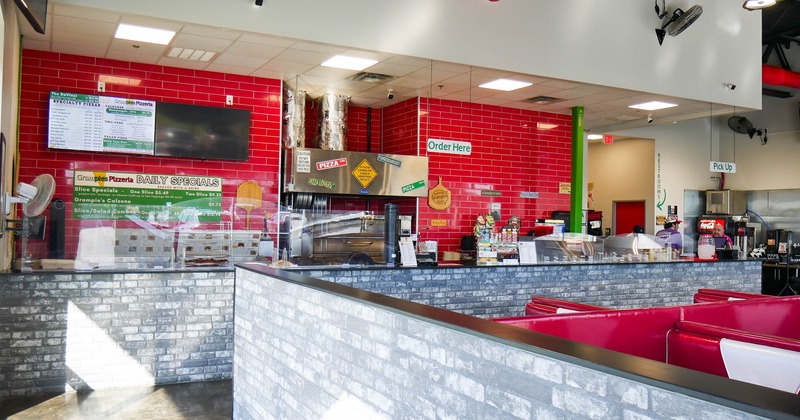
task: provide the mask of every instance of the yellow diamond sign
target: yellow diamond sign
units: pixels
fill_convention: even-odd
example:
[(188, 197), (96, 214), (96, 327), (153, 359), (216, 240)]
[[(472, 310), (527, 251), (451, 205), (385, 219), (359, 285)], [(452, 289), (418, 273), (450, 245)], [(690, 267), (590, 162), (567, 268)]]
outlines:
[(356, 166), (352, 172), (352, 174), (361, 185), (365, 188), (376, 178), (378, 174), (375, 170), (369, 163), (365, 158)]

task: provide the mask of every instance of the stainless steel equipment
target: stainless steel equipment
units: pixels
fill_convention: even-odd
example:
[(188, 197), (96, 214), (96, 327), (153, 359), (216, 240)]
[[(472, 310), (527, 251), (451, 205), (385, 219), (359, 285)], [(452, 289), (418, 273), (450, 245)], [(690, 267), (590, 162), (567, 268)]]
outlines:
[(745, 213), (747, 204), (746, 201), (746, 194), (744, 191), (722, 190), (706, 190), (706, 214), (711, 215), (726, 215), (741, 214)]
[(427, 197), (428, 191), (428, 157), (314, 149), (295, 148), (285, 150), (285, 191), (290, 193), (305, 192), (328, 195), (333, 194), (372, 196)]

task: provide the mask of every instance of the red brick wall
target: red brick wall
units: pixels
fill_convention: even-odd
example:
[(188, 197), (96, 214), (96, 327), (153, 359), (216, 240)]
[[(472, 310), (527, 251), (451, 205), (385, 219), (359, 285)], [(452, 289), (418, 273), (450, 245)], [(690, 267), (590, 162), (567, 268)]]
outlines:
[[(77, 169), (180, 175), (218, 176), (223, 178), (223, 220), (233, 220), (235, 229), (244, 229), (244, 211), (235, 207), (236, 186), (250, 179), (262, 186), (266, 208), (251, 212), (251, 227), (262, 227), (262, 217), (277, 204), (280, 139), (281, 82), (277, 80), (26, 50), (23, 54), (20, 111), (20, 181), (29, 182), (38, 174), (49, 173), (57, 180), (56, 196), (71, 204), (73, 171)], [(569, 195), (558, 194), (558, 183), (570, 181), (570, 117), (566, 116), (457, 102), (414, 98), (380, 110), (372, 109), (371, 144), (367, 150), (367, 108), (351, 106), (348, 115), (348, 146), (349, 150), (404, 154), (417, 154), (418, 117), (422, 136), (419, 146), (425, 155), (425, 141), (430, 137), (472, 142), (472, 156), (430, 153), (429, 187), (437, 185), (439, 175), (453, 194), (452, 206), (444, 211), (431, 210), (425, 198), (420, 200), (419, 226), (421, 239), (439, 239), (441, 251), (458, 249), (461, 235), (470, 234), (476, 214), (488, 212), (489, 202), (501, 202), (503, 219), (516, 213), (523, 218), (523, 230), (529, 229), (536, 218), (547, 216), (551, 210), (569, 209)], [(50, 90), (94, 94), (100, 74), (140, 80), (137, 86), (107, 83), (104, 95), (200, 105), (224, 106), (226, 94), (235, 96), (234, 107), (251, 111), (250, 157), (246, 162), (220, 161), (50, 150), (46, 146), (48, 99)], [(382, 213), (385, 202), (398, 202), (402, 214), (412, 214), (417, 200), (364, 198), (360, 199), (336, 199), (333, 207), (358, 210), (369, 209)], [(74, 256), (79, 224), (71, 221), (67, 233), (68, 259)], [(36, 258), (46, 256), (46, 241), (30, 241), (29, 250)], [(542, 131), (536, 130), (536, 122), (553, 122), (560, 125), (556, 130)], [(540, 199), (519, 199), (520, 191), (540, 192)], [(479, 192), (485, 189), (500, 190), (502, 197), (482, 197)], [(447, 227), (431, 227), (432, 219), (447, 220)], [(308, 133), (314, 133), (312, 122), (307, 128)], [(68, 205), (66, 217), (70, 219), (71, 209)]]
[[(476, 215), (489, 212), (490, 202), (500, 203), (502, 219), (496, 224), (499, 229), (511, 215), (519, 215), (522, 220), (522, 233), (532, 229), (536, 218), (549, 217), (552, 210), (569, 210), (569, 194), (559, 194), (559, 183), (571, 181), (571, 116), (485, 105), (423, 98), (420, 107), (428, 113), (421, 117), (421, 132), (428, 134), (420, 139), (422, 151), (426, 150), (427, 138), (466, 141), (472, 143), (472, 153), (468, 156), (429, 152), (429, 188), (436, 187), (440, 175), (445, 187), (452, 191), (452, 205), (447, 210), (437, 211), (429, 207), (425, 199), (420, 203), (419, 226), (422, 240), (439, 240), (439, 250), (456, 250), (460, 248), (460, 236), (471, 234)], [(558, 124), (557, 128), (550, 130), (537, 130), (537, 121)], [(519, 192), (539, 192), (539, 199), (520, 198)], [(481, 196), (481, 190), (497, 190), (502, 194), (498, 197)], [(431, 227), (431, 220), (446, 220), (447, 227)]]

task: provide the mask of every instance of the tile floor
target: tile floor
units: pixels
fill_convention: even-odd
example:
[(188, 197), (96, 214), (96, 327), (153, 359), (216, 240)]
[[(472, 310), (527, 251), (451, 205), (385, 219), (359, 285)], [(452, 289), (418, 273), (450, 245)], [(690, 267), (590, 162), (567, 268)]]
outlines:
[(232, 419), (232, 381), (221, 381), (169, 385), (153, 387), (95, 391), (83, 393), (67, 393), (55, 396), (10, 398), (0, 400), (0, 419), (19, 420), (35, 419), (39, 420), (108, 419), (131, 420), (135, 419), (162, 420), (184, 419), (201, 420), (211, 420)]

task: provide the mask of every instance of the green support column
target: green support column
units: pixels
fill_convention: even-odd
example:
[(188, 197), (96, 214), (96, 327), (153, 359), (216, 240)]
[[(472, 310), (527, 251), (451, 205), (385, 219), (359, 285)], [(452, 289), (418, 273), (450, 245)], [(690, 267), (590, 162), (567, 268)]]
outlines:
[(584, 167), (584, 133), (583, 124), (584, 108), (579, 106), (572, 108), (572, 144), (571, 177), (570, 210), (569, 231), (581, 233), (582, 229), (582, 222), (583, 200), (584, 193), (583, 189)]

